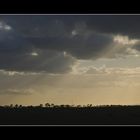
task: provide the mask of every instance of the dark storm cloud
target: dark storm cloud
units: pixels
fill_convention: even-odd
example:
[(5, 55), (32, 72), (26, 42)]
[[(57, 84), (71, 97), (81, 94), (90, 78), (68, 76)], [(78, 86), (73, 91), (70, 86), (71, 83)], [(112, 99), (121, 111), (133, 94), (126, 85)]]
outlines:
[[(46, 33), (51, 35), (60, 35), (60, 34), (65, 32), (69, 33), (74, 28), (76, 23), (79, 23), (84, 22), (87, 26), (87, 28), (91, 30), (95, 30), (99, 32), (107, 33), (116, 34), (128, 35), (129, 37), (136, 38), (140, 38), (140, 32), (139, 28), (140, 24), (140, 16), (138, 15), (79, 15), (75, 16), (69, 15), (70, 16), (65, 15), (61, 16), (62, 15), (56, 15), (54, 16), (15, 16), (15, 21), (12, 21), (14, 27), (15, 25), (17, 29), (18, 29), (26, 34), (27, 33), (33, 34), (36, 33), (32, 30), (29, 30), (29, 28), (32, 28), (40, 26), (40, 29), (41, 33), (46, 34)], [(9, 22), (11, 22), (10, 19), (14, 19), (12, 16), (9, 18)], [(52, 28), (54, 28), (54, 31), (52, 31)], [(48, 26), (49, 28), (46, 27)]]
[(70, 56), (65, 56), (63, 52), (58, 52), (46, 50), (45, 51), (29, 53), (29, 52), (24, 53), (20, 53), (16, 50), (15, 52), (4, 53), (0, 53), (0, 68), (5, 70), (12, 71), (22, 71), (41, 72), (58, 73), (62, 73), (67, 72), (71, 70), (71, 66), (74, 62), (74, 58), (73, 58)]
[(140, 15), (111, 15), (105, 16), (107, 15), (102, 15), (98, 16), (94, 16), (93, 18), (89, 18), (87, 21), (87, 24), (88, 28), (99, 31), (99, 32), (103, 32), (107, 33), (116, 34), (126, 35), (130, 37), (131, 38), (140, 38)]
[(86, 37), (82, 35), (76, 35), (73, 37), (68, 38), (68, 37), (48, 38), (30, 38), (30, 42), (32, 42), (36, 48), (39, 48), (43, 50), (49, 49), (54, 50), (61, 51), (65, 51), (69, 54), (79, 59), (85, 59), (98, 58), (101, 54), (103, 52), (107, 49), (112, 42), (112, 37), (111, 37), (104, 35), (92, 33), (90, 36)]
[(140, 16), (77, 16), (59, 16), (52, 16), (46, 15), (47, 16), (40, 15), (20, 16), (8, 16), (0, 16), (0, 69), (8, 70), (21, 71), (32, 71), (34, 72), (39, 71), (43, 71), (51, 73), (63, 73), (71, 70), (71, 67), (74, 63), (76, 59), (96, 59), (100, 57), (110, 49), (113, 42), (113, 37), (109, 34), (118, 34), (127, 35), (136, 38), (140, 37), (139, 29), (140, 21)]
[[(64, 51), (63, 50), (59, 51), (55, 50), (52, 50), (48, 48), (46, 48), (43, 52), (41, 47), (37, 47), (38, 44), (36, 44), (31, 40), (32, 36), (32, 32), (36, 26), (34, 28), (34, 24), (31, 19), (30, 22), (28, 18), (26, 20), (28, 19), (28, 24), (23, 25), (22, 23), (23, 21), (18, 19), (20, 19), (21, 18), (13, 19), (15, 18), (11, 19), (11, 15), (8, 19), (3, 21), (6, 21), (4, 25), (2, 21), (4, 20), (0, 21), (1, 24), (0, 29), (0, 69), (2, 69), (10, 71), (25, 71), (38, 72), (42, 71), (50, 73), (62, 73), (67, 72), (71, 70), (71, 66), (75, 61), (73, 57), (69, 55), (65, 55)], [(43, 35), (43, 30), (40, 29), (41, 25), (41, 21), (40, 23), (37, 27), (39, 27), (39, 33), (37, 38), (43, 38), (44, 34)], [(6, 31), (5, 26), (8, 26), (12, 28)], [(53, 33), (49, 33), (52, 34), (51, 38), (54, 38)], [(45, 46), (48, 44), (42, 44)], [(12, 24), (9, 24), (9, 20), (10, 22)], [(46, 38), (44, 39), (47, 39), (47, 35)], [(42, 31), (42, 36), (41, 34)]]
[[(77, 23), (75, 17), (70, 17), (70, 19), (65, 17), (49, 16), (1, 16), (1, 23), (3, 22), (6, 24), (2, 24), (0, 34), (0, 69), (8, 70), (21, 71), (43, 71), (51, 73), (63, 73), (71, 70), (71, 66), (75, 63), (75, 58), (82, 59), (86, 59), (95, 58), (111, 43), (112, 39), (111, 37), (103, 35), (96, 33), (85, 34), (86, 28), (83, 28), (84, 24), (79, 24), (79, 19)], [(6, 31), (4, 26), (9, 26), (10, 30)], [(82, 27), (84, 30), (78, 30)]]
[[(42, 34), (47, 34), (48, 36), (48, 33), (55, 35), (56, 34), (67, 32), (67, 33), (71, 31), (75, 26), (76, 23), (79, 23), (84, 22), (87, 26), (87, 28), (91, 30), (95, 30), (99, 32), (109, 33), (116, 34), (120, 34), (127, 35), (131, 37), (138, 38), (140, 37), (140, 33), (139, 29), (140, 23), (140, 15), (74, 15), (76, 16), (70, 15), (55, 15), (51, 16), (51, 15), (42, 16), (38, 15), (30, 16), (22, 16), (18, 15), (20, 16), (2, 16), (0, 17), (4, 19), (14, 27), (23, 33), (28, 34), (34, 34), (36, 29), (36, 33), (39, 33), (35, 27), (38, 27)], [(54, 28), (54, 31), (52, 30), (52, 28)], [(59, 32), (54, 32), (55, 31), (57, 31)]]

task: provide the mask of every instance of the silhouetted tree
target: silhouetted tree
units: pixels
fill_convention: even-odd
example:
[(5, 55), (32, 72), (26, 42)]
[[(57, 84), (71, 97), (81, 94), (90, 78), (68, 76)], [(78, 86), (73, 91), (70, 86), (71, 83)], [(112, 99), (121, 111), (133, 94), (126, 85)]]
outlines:
[(77, 105), (77, 108), (81, 108), (81, 105)]
[(11, 103), (10, 108), (13, 108), (13, 104), (12, 105)]
[(66, 106), (64, 105), (60, 105), (61, 108), (64, 108)]
[(43, 104), (40, 104), (39, 107), (43, 107)]
[(17, 105), (16, 103), (15, 108), (18, 108), (18, 104)]
[(92, 104), (88, 104), (87, 107), (92, 107)]
[(28, 108), (33, 108), (33, 106), (31, 105), (29, 105)]
[(54, 107), (54, 104), (51, 104), (50, 107)]
[(19, 105), (19, 108), (22, 108), (22, 105)]
[(65, 105), (66, 108), (70, 108), (70, 105)]
[(46, 102), (45, 107), (50, 107), (50, 105), (51, 104), (47, 103)]
[(54, 105), (54, 108), (59, 108), (61, 106), (57, 105)]

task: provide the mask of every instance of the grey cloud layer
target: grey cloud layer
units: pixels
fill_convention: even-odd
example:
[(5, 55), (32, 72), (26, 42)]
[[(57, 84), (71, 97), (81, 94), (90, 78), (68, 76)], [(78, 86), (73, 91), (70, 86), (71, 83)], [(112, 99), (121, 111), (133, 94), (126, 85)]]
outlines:
[[(138, 15), (78, 15), (74, 16), (70, 15), (65, 15), (45, 16), (37, 16), (33, 15), (35, 16), (14, 16), (1, 17), (3, 18), (7, 20), (7, 21), (18, 29), (26, 34), (27, 32), (31, 34), (34, 33), (34, 30), (30, 30), (27, 28), (32, 28), (40, 26), (40, 30), (42, 27), (42, 30), (44, 33), (45, 34), (49, 32), (54, 36), (53, 32), (54, 33), (57, 35), (60, 33), (65, 32), (71, 32), (71, 31), (77, 24), (84, 23), (87, 25), (87, 28), (98, 31), (107, 33), (118, 34), (128, 35), (130, 37), (139, 38), (140, 36), (139, 26), (140, 24), (140, 16)], [(51, 27), (55, 28), (54, 32), (53, 30), (52, 32)], [(51, 28), (46, 28), (46, 26), (48, 26)], [(57, 23), (57, 27), (56, 25)]]
[[(140, 16), (34, 16), (5, 16), (0, 16), (0, 69), (18, 71), (32, 71), (34, 72), (43, 71), (51, 73), (62, 73), (67, 72), (71, 70), (71, 66), (75, 63), (76, 59), (95, 59), (103, 56), (112, 47), (113, 41), (113, 37), (109, 34), (121, 34), (126, 35), (137, 38), (140, 36), (139, 34)], [(134, 48), (138, 50), (138, 46)]]
[(87, 22), (88, 27), (92, 29), (94, 29), (98, 31), (107, 33), (118, 34), (126, 35), (133, 38), (140, 38), (140, 32), (139, 28), (140, 22), (140, 16), (138, 15), (111, 15), (105, 16), (107, 15), (104, 15), (100, 16), (94, 16), (94, 18), (89, 19)]

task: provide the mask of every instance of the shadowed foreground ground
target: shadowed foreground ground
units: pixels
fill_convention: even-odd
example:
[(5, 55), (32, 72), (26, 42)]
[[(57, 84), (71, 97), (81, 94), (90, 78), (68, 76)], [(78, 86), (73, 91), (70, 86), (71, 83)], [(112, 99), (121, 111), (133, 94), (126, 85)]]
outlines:
[(0, 107), (0, 125), (110, 125), (132, 125), (140, 125), (140, 106), (102, 106), (98, 107), (49, 107)]

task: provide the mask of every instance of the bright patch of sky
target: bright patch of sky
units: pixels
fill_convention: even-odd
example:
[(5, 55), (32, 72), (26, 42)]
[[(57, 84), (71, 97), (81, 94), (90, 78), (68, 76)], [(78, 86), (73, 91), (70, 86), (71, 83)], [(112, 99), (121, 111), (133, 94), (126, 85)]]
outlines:
[(130, 68), (139, 67), (140, 65), (140, 58), (138, 55), (137, 57), (131, 56), (127, 56), (127, 58), (115, 58), (111, 59), (103, 58), (95, 60), (78, 60), (79, 64), (79, 67), (83, 67), (90, 66), (100, 67), (104, 65), (106, 65), (106, 67), (115, 67), (126, 68)]

